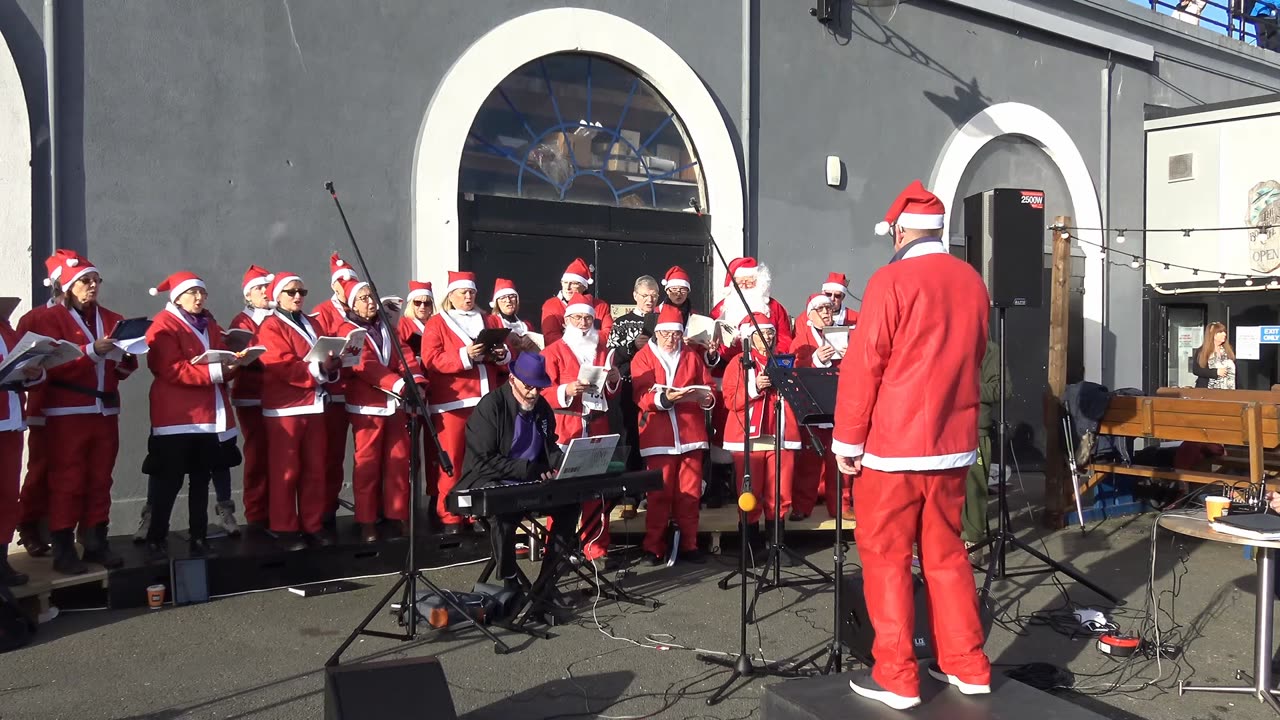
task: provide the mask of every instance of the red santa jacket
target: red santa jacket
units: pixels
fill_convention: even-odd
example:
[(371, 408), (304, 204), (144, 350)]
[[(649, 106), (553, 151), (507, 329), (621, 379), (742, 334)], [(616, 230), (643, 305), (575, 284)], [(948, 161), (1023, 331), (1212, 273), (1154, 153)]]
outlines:
[[(483, 396), (500, 384), (506, 373), (505, 366), (512, 356), (509, 343), (505, 361), (497, 366), (491, 363), (473, 363), (466, 350), (475, 341), (448, 311), (443, 311), (432, 316), (425, 325), (423, 332), (420, 359), (427, 372), (429, 405), (432, 413), (442, 413), (475, 406)], [(502, 323), (496, 316), (476, 311), (486, 328), (502, 328)]]
[(327, 393), (323, 386), (335, 381), (336, 376), (326, 376), (318, 362), (305, 362), (303, 359), (311, 349), (319, 334), (306, 315), (302, 316), (300, 325), (283, 312), (277, 310), (262, 321), (258, 329), (257, 342), (267, 349), (260, 359), (264, 367), (262, 398), (263, 416), (278, 417), (324, 413)]
[[(0, 390), (0, 432), (14, 431), (21, 432), (27, 428), (23, 411), (23, 392), (12, 390)], [(0, 320), (0, 361), (4, 360), (21, 339), (21, 335), (14, 330), (7, 320)], [(12, 383), (20, 383), (27, 387), (39, 387), (45, 378), (45, 372), (39, 377), (26, 382), (19, 373), (11, 378)]]
[[(399, 401), (385, 391), (402, 396), (405, 384), (401, 374), (401, 363), (392, 343), (400, 343), (406, 361), (416, 365), (408, 359), (414, 356), (398, 337), (383, 331), (379, 341), (375, 341), (372, 331), (367, 335), (359, 362), (349, 370), (346, 386), (345, 405), (348, 412), (365, 415), (386, 416), (393, 415), (399, 407)], [(362, 328), (348, 320), (338, 331), (343, 336)], [(423, 377), (415, 370), (413, 374), (416, 381), (422, 381)]]
[(839, 367), (842, 359), (838, 356), (833, 357), (830, 361), (823, 363), (816, 353), (819, 348), (829, 344), (824, 338), (822, 332), (806, 320), (802, 323), (798, 323), (791, 351), (796, 356), (796, 367), (803, 368), (824, 368)]
[[(335, 297), (331, 297), (314, 308), (308, 316), (313, 319), (315, 329), (320, 336), (339, 337), (343, 336), (341, 329), (347, 322), (347, 308)], [(327, 383), (325, 388), (328, 395), (328, 402), (338, 404), (344, 403), (345, 384), (350, 373), (348, 369), (344, 368), (339, 370), (337, 380)]]
[[(555, 412), (558, 444), (566, 445), (574, 438), (608, 434), (610, 429), (608, 417), (608, 398), (616, 397), (620, 383), (612, 385), (606, 384), (604, 397), (600, 399), (602, 407), (590, 408), (585, 406), (582, 394), (572, 398), (567, 397), (566, 386), (579, 378), (580, 362), (572, 349), (562, 339), (546, 347), (543, 353), (546, 363), (546, 371), (553, 384), (542, 393)], [(614, 351), (601, 345), (597, 350), (593, 365), (612, 369)], [(585, 424), (584, 418), (590, 418)]]
[[(240, 407), (261, 406), (261, 393), (264, 374), (264, 367), (259, 359), (252, 363), (242, 367), (232, 385), (231, 397), (233, 406)], [(235, 315), (229, 328), (249, 331), (255, 335), (248, 345), (258, 344), (257, 335), (258, 328), (263, 319), (270, 314), (270, 310), (247, 308)]]
[(397, 324), (397, 331), (398, 339), (407, 350), (406, 359), (416, 372), (422, 372), (425, 378), (425, 369), (421, 364), (418, 354), (421, 348), (422, 335), (425, 327), (423, 323), (408, 315), (401, 315)]
[(861, 457), (865, 467), (887, 472), (936, 470), (970, 466), (976, 461), (980, 365), (987, 346), (989, 297), (982, 279), (969, 264), (952, 256), (937, 239), (927, 239), (905, 246), (890, 264), (877, 271), (868, 283), (857, 328), (850, 335), (850, 345), (841, 366), (832, 449), (838, 456)]
[[(541, 332), (544, 337), (544, 347), (549, 345), (561, 339), (563, 335), (564, 321), (564, 313), (567, 303), (559, 293), (544, 302), (541, 311)], [(613, 321), (610, 304), (602, 300), (592, 298), (592, 302), (596, 319), (600, 324), (600, 336), (607, 338), (611, 332)]]
[(106, 357), (97, 355), (92, 347), (95, 340), (107, 336), (122, 319), (121, 315), (99, 305), (95, 306), (88, 324), (79, 312), (65, 305), (58, 305), (32, 318), (30, 331), (52, 338), (66, 340), (79, 345), (84, 357), (48, 370), (48, 384), (44, 391), (42, 412), (45, 417), (78, 414), (118, 415), (120, 411), (118, 383), (129, 376), (137, 367), (137, 358), (124, 359), (121, 351), (115, 350)]
[[(726, 369), (723, 386), (723, 399), (727, 412), (722, 448), (735, 452), (745, 452), (745, 438), (757, 439), (766, 436), (776, 436), (780, 426), (784, 428), (783, 449), (798, 451), (801, 447), (799, 428), (793, 414), (784, 402), (782, 408), (783, 422), (779, 424), (776, 404), (777, 390), (770, 388), (761, 394), (756, 385), (756, 377), (763, 372), (764, 364), (761, 358), (756, 355), (754, 366), (746, 372), (745, 384), (742, 362), (734, 361)], [(744, 407), (750, 405), (750, 432), (744, 431)], [(747, 399), (743, 395), (743, 384), (747, 387)]]
[[(774, 326), (777, 337), (775, 351), (779, 353), (789, 353), (794, 337), (791, 318), (789, 314), (779, 301), (771, 297), (768, 302), (768, 312), (771, 322)], [(721, 357), (727, 360), (741, 352), (741, 345), (740, 340), (732, 346), (722, 346), (719, 350)], [(721, 320), (724, 313), (724, 300), (720, 300), (712, 310), (710, 316), (714, 319)], [(726, 322), (730, 323), (736, 328), (742, 317), (723, 318)]]
[[(26, 394), (25, 407), (26, 424), (32, 426), (43, 426), (45, 422), (42, 410), (47, 383), (42, 383), (30, 387)], [(38, 316), (56, 306), (51, 299), (46, 304), (34, 307), (23, 315), (19, 320), (16, 330), (16, 340), (20, 341), (23, 336), (31, 330)], [(9, 349), (13, 349), (13, 344), (6, 344)]]
[(712, 384), (701, 352), (683, 344), (673, 367), (653, 342), (653, 340), (631, 360), (633, 395), (640, 412), (639, 423), (640, 454), (645, 457), (656, 455), (677, 455), (708, 448), (708, 439), (704, 409), (689, 401), (668, 408), (663, 398), (664, 390), (656, 389), (655, 385), (678, 387)]
[(167, 435), (201, 433), (218, 433), (221, 441), (237, 436), (235, 420), (220, 363), (193, 365), (190, 361), (208, 350), (226, 350), (221, 328), (211, 317), (206, 332), (200, 332), (187, 321), (176, 307), (170, 305), (154, 317), (147, 333), (148, 350), (147, 364), (153, 376), (149, 394), (152, 435)]

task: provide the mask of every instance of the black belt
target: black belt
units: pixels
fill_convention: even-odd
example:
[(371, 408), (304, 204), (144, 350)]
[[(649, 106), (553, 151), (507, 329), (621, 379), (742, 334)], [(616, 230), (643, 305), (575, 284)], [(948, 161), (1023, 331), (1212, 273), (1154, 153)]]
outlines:
[(107, 392), (59, 380), (52, 380), (48, 383), (55, 387), (90, 396), (102, 401), (105, 407), (112, 408), (120, 408), (119, 394), (116, 392)]

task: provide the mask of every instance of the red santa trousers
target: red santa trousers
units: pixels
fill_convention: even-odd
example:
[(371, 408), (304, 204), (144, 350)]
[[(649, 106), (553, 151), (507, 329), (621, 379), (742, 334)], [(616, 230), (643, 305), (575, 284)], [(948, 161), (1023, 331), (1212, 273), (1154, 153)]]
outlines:
[(432, 420), (442, 448), (447, 454), (454, 468), (453, 477), (448, 476), (440, 466), (435, 462), (436, 503), (438, 516), (444, 524), (463, 524), (467, 519), (447, 511), (445, 499), (461, 477), (465, 451), (465, 435), (466, 423), (472, 412), (472, 408), (463, 408), (456, 410), (434, 414)]
[(663, 488), (648, 493), (645, 520), (646, 530), (642, 545), (645, 551), (661, 556), (668, 552), (666, 532), (669, 521), (673, 516), (680, 533), (680, 550), (687, 551), (696, 549), (702, 477), (703, 450), (696, 450), (680, 455), (657, 455), (644, 457), (646, 469), (662, 471)]
[(22, 467), (23, 441), (23, 432), (19, 430), (0, 432), (0, 545), (6, 545), (12, 542), (19, 516), (19, 486)]
[[(763, 514), (767, 522), (774, 519), (774, 500), (776, 469), (775, 465), (776, 451), (750, 452), (750, 468), (752, 479), (752, 491), (758, 500), (757, 507), (754, 511), (747, 514), (747, 523), (752, 524), (757, 523)], [(779, 518), (785, 520), (791, 508), (793, 480), (797, 451), (783, 449), (781, 453), (781, 503)], [(738, 493), (742, 493), (743, 453), (733, 452)]]
[(48, 468), (46, 444), (47, 440), (47, 429), (42, 425), (31, 425), (28, 430), (28, 454), (26, 474), (21, 486), (20, 517), (19, 521), (21, 525), (35, 525), (48, 516), (49, 503), (48, 494)]
[(916, 542), (928, 594), (928, 606), (940, 669), (971, 684), (989, 684), (991, 666), (983, 650), (984, 638), (979, 616), (974, 577), (960, 535), (967, 468), (919, 472), (883, 472), (865, 468), (853, 484), (858, 515), (855, 537), (862, 563), (868, 615), (875, 632), (873, 678), (885, 689), (903, 696), (919, 695), (918, 668), (912, 641), (915, 628), (912, 571), (912, 545)]
[(58, 415), (46, 418), (46, 438), (57, 438), (58, 462), (50, 463), (47, 471), (50, 503), (49, 529), (53, 532), (81, 527), (94, 527), (108, 523), (111, 500), (112, 474), (118, 451), (118, 416), (105, 416), (98, 414)]
[(312, 414), (281, 417), (264, 417), (264, 424), (267, 431), (269, 494), (269, 527), (272, 532), (304, 532), (314, 534), (322, 530), (328, 502), (326, 478), (326, 420), (323, 414)]
[(328, 402), (325, 407), (324, 418), (326, 435), (325, 474), (325, 516), (334, 516), (338, 508), (338, 499), (345, 476), (345, 464), (349, 425), (348, 414), (343, 403)]
[(410, 446), (405, 413), (397, 412), (390, 416), (379, 416), (350, 413), (349, 419), (354, 439), (354, 452), (353, 489), (355, 518), (358, 523), (372, 524), (377, 522), (380, 514), (390, 520), (408, 521), (409, 495), (409, 456)]
[(235, 407), (238, 427), (243, 438), (243, 497), (244, 515), (246, 522), (265, 525), (269, 517), (269, 465), (265, 424), (260, 406)]
[(814, 432), (828, 453), (821, 457), (807, 447), (801, 450), (796, 461), (796, 470), (792, 487), (792, 506), (807, 515), (811, 514), (819, 498), (823, 498), (829, 515), (833, 518), (837, 515), (837, 507), (844, 511), (852, 511), (852, 479), (845, 476), (843, 484), (844, 500), (838, 507), (836, 500), (836, 486), (837, 468), (834, 454), (830, 453), (832, 434), (831, 428), (817, 428)]

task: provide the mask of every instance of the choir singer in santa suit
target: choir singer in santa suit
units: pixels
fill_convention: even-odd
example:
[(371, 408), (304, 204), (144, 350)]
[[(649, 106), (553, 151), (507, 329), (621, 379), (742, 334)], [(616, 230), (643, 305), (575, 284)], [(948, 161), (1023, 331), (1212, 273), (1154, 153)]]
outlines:
[[(577, 258), (569, 264), (561, 278), (561, 292), (544, 302), (541, 311), (540, 323), (545, 346), (561, 338), (564, 326), (563, 308), (575, 293), (591, 298), (589, 289), (593, 282), (590, 266), (581, 258)], [(602, 300), (592, 298), (594, 314), (602, 336), (609, 337), (613, 322), (610, 305)]]
[[(610, 399), (615, 397), (621, 384), (619, 370), (613, 366), (614, 351), (607, 348), (594, 324), (594, 311), (589, 299), (581, 294), (574, 294), (565, 309), (564, 335), (560, 340), (548, 346), (543, 353), (547, 374), (553, 384), (542, 393), (555, 412), (557, 443), (564, 450), (574, 438), (609, 434), (608, 412)], [(602, 514), (603, 504), (597, 499), (583, 504), (581, 540), (585, 557), (593, 561), (606, 556), (609, 545), (608, 517)], [(593, 386), (579, 381), (580, 370), (583, 365), (608, 368), (603, 392), (596, 392)]]
[[(792, 520), (803, 520), (812, 513), (818, 498), (824, 498), (828, 513), (833, 519), (839, 511), (844, 521), (853, 521), (852, 484), (847, 479), (843, 486), (844, 498), (837, 504), (836, 495), (836, 463), (834, 455), (828, 452), (821, 457), (808, 448), (803, 448), (797, 459), (797, 473), (793, 488), (793, 501)], [(820, 293), (810, 296), (807, 305), (807, 320), (797, 324), (795, 341), (792, 350), (796, 357), (795, 363), (797, 368), (838, 368), (841, 362), (836, 350), (821, 330), (834, 324), (834, 303), (828, 294)], [(824, 448), (831, 448), (832, 425), (818, 425), (813, 430)]]
[[(723, 299), (713, 308), (710, 315), (713, 319), (720, 320), (731, 327), (736, 327), (752, 313), (762, 313), (769, 318), (777, 333), (777, 353), (789, 353), (793, 337), (791, 317), (780, 302), (771, 297), (771, 274), (767, 266), (750, 257), (741, 257), (730, 262), (724, 285), (726, 289)], [(719, 354), (726, 361), (738, 354), (741, 350), (740, 340), (735, 346), (719, 348)], [(731, 282), (738, 286), (746, 300), (745, 307), (737, 291), (730, 287)]]
[(447, 511), (445, 498), (457, 483), (465, 454), (467, 420), (482, 397), (501, 384), (511, 357), (510, 347), (504, 344), (489, 348), (475, 340), (484, 329), (505, 327), (498, 317), (480, 312), (476, 303), (477, 287), (474, 273), (450, 271), (441, 312), (431, 317), (424, 328), (420, 357), (427, 372), (430, 410), (441, 447), (448, 455), (456, 471), (451, 478), (441, 467), (436, 472), (437, 512), (447, 534), (458, 534), (469, 527), (464, 518)]
[[(47, 374), (38, 367), (30, 366), (14, 371), (0, 387), (0, 585), (10, 588), (28, 583), (28, 576), (13, 569), (7, 561), (8, 549), (19, 519), (19, 488), (22, 466), (24, 421), (23, 410), (23, 391), (42, 382)], [(0, 362), (6, 358), (20, 339), (6, 318), (0, 318)]]
[[(111, 551), (107, 543), (113, 469), (119, 448), (118, 424), (120, 408), (118, 383), (137, 369), (137, 358), (118, 349), (109, 337), (123, 317), (98, 303), (103, 280), (97, 270), (87, 258), (71, 253), (63, 257), (59, 278), (65, 292), (63, 304), (35, 317), (30, 331), (75, 343), (85, 355), (49, 370), (43, 408), (49, 441), (57, 440), (56, 461), (49, 462), (50, 525), (54, 556), (53, 569), (64, 574), (81, 574), (87, 570), (84, 561), (98, 563), (109, 569), (122, 567), (123, 559)], [(78, 554), (75, 546), (77, 526), (84, 549), (83, 560)]]
[(539, 352), (540, 348), (528, 335), (531, 330), (530, 326), (519, 317), (520, 305), (520, 297), (513, 281), (503, 278), (495, 279), (495, 285), (490, 304), (493, 312), (511, 332), (509, 342), (515, 355), (524, 352)]
[[(328, 397), (324, 418), (326, 430), (325, 487), (325, 505), (324, 522), (327, 529), (335, 530), (339, 496), (345, 476), (345, 461), (349, 431), (348, 414), (345, 407), (345, 382), (349, 372), (340, 367), (338, 379), (325, 387)], [(343, 288), (345, 282), (357, 278), (349, 264), (335, 251), (330, 257), (330, 273), (332, 296), (314, 308), (311, 314), (320, 335), (333, 337), (341, 335), (340, 329), (347, 321), (350, 308)]]
[[(245, 521), (250, 525), (259, 528), (267, 528), (269, 515), (268, 482), (268, 453), (261, 399), (264, 367), (260, 359), (242, 367), (232, 386), (231, 398), (243, 441), (243, 501)], [(231, 329), (252, 333), (245, 347), (255, 345), (259, 326), (271, 312), (267, 295), (269, 285), (275, 276), (260, 266), (252, 265), (243, 276), (242, 285), (244, 309), (235, 315), (229, 324)]]
[(320, 333), (302, 310), (307, 290), (299, 275), (289, 272), (277, 272), (270, 286), (269, 296), (276, 305), (274, 312), (259, 325), (257, 342), (267, 350), (260, 358), (264, 366), (262, 409), (267, 436), (269, 489), (269, 526), (286, 550), (299, 550), (306, 547), (306, 540), (318, 545), (331, 545), (337, 538), (323, 527), (329, 502), (326, 481), (326, 386), (338, 381), (341, 359), (334, 356), (325, 361), (305, 361)]
[(973, 575), (960, 535), (967, 469), (975, 462), (978, 444), (979, 368), (987, 343), (989, 299), (983, 280), (970, 265), (950, 255), (940, 239), (946, 208), (917, 179), (900, 194), (876, 230), (893, 238), (894, 254), (888, 265), (876, 271), (867, 284), (857, 327), (841, 365), (832, 449), (841, 471), (854, 476), (854, 499), (858, 515), (855, 536), (862, 560), (868, 616), (875, 632), (873, 670), (856, 674), (849, 684), (856, 693), (900, 710), (920, 704), (918, 666), (912, 642), (915, 624), (912, 584), (912, 545), (917, 542), (927, 592), (938, 661), (928, 668), (931, 676), (970, 695), (990, 692), (990, 664), (985, 652)]
[(663, 565), (668, 549), (666, 532), (669, 520), (673, 517), (680, 532), (679, 557), (691, 563), (705, 563), (706, 559), (697, 546), (697, 537), (702, 476), (703, 451), (710, 447), (705, 413), (716, 401), (710, 389), (711, 379), (700, 350), (685, 344), (683, 340), (684, 325), (679, 309), (668, 304), (659, 314), (652, 339), (633, 359), (631, 364), (633, 397), (640, 411), (639, 426), (640, 453), (647, 469), (662, 471), (663, 487), (648, 494), (645, 519), (646, 531), (642, 545), (650, 565)]
[(411, 352), (406, 358), (417, 371), (425, 372), (420, 363), (418, 356), (425, 324), (435, 312), (435, 302), (431, 282), (423, 282), (410, 280), (405, 309), (398, 322), (397, 333), (400, 340)]
[[(378, 540), (377, 524), (380, 517), (388, 520), (387, 537), (394, 538), (402, 536), (408, 518), (410, 441), (405, 413), (398, 398), (404, 395), (405, 385), (400, 358), (392, 344), (401, 342), (381, 321), (378, 311), (379, 300), (373, 293), (369, 283), (353, 279), (343, 281), (344, 295), (352, 309), (350, 319), (339, 330), (343, 337), (360, 328), (367, 333), (358, 364), (352, 367), (345, 388), (345, 403), (354, 437), (353, 492), (356, 518), (363, 542), (372, 543)], [(425, 377), (413, 372), (415, 383), (425, 383)], [(406, 360), (412, 356), (405, 347), (401, 347)]]
[(855, 327), (860, 313), (850, 308), (844, 307), (844, 301), (849, 295), (847, 278), (845, 274), (832, 272), (822, 286), (822, 293), (833, 301), (833, 324), (837, 326), (844, 326)]

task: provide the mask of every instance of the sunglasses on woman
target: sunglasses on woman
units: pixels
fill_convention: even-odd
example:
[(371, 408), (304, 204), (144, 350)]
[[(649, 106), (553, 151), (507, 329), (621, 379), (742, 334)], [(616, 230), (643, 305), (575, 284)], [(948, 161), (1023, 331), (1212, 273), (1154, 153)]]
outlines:
[(282, 291), (283, 293), (291, 296), (295, 296), (306, 297), (309, 291), (304, 288), (299, 288), (297, 289), (287, 289)]
[(432, 302), (428, 300), (414, 300), (412, 304), (416, 307), (428, 307), (432, 305)]

